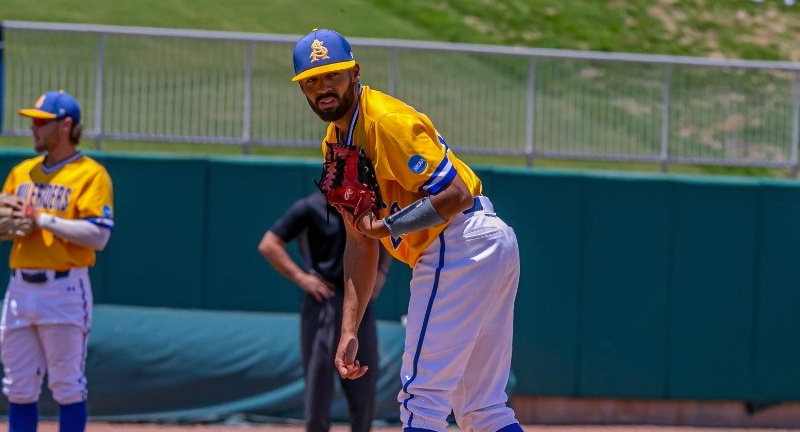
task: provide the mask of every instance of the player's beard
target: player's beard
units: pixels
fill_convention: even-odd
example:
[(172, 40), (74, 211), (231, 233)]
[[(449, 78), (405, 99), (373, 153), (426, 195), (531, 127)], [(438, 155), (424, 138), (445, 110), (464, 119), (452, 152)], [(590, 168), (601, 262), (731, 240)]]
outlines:
[[(34, 133), (34, 150), (39, 154), (51, 151), (57, 146), (57, 139), (56, 131), (52, 129), (40, 129)], [(52, 125), (48, 125), (48, 127), (52, 127)]]
[[(325, 122), (334, 122), (344, 117), (355, 102), (355, 83), (352, 83), (349, 89), (341, 97), (334, 93), (330, 93), (317, 97), (314, 102), (307, 98), (307, 100), (313, 111)], [(318, 101), (321, 99), (328, 97), (335, 97), (338, 103), (336, 107), (331, 109), (323, 109), (319, 108)]]

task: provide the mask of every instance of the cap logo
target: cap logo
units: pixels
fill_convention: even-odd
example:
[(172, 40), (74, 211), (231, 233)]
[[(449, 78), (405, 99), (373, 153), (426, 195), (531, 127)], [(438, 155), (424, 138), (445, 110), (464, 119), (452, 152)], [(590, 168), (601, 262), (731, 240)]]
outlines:
[(43, 104), (45, 99), (45, 95), (44, 94), (39, 97), (34, 105), (34, 108), (39, 109)]
[(311, 51), (310, 58), (311, 64), (319, 60), (325, 59), (329, 59), (328, 53), (328, 49), (323, 46), (323, 42), (317, 39), (315, 39), (311, 45)]

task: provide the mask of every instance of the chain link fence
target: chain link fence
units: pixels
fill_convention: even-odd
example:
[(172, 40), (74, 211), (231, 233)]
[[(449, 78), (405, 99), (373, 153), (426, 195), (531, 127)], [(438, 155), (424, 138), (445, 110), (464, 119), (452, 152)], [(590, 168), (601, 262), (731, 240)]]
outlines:
[[(450, 146), (463, 154), (519, 156), (531, 166), (537, 158), (659, 162), (665, 170), (674, 163), (787, 168), (797, 172), (800, 111), (800, 63), (726, 60), (412, 41), (349, 38), (365, 84), (394, 95), (429, 115)], [(300, 36), (6, 21), (2, 23), (3, 71), (2, 135), (19, 136), (30, 134), (26, 120), (14, 114), (21, 107), (29, 106), (46, 89), (64, 88), (78, 98), (84, 108), (86, 132), (99, 150), (105, 140), (210, 143), (241, 145), (246, 152), (251, 146), (318, 147), (325, 126), (311, 111), (296, 84), (292, 83), (291, 51)]]

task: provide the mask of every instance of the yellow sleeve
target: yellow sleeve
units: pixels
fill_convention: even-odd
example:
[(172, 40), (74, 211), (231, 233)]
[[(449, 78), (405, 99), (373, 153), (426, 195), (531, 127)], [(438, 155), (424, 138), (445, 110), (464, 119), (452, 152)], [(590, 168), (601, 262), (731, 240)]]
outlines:
[(76, 202), (77, 210), (77, 217), (80, 219), (87, 219), (99, 225), (113, 228), (113, 188), (111, 179), (106, 170), (101, 167), (87, 184)]
[(409, 192), (435, 194), (451, 182), (457, 172), (447, 157), (447, 149), (433, 127), (414, 115), (391, 113), (382, 116), (376, 121), (373, 133), (376, 144), (377, 164), (382, 164), (383, 171), (392, 173), (394, 180)]

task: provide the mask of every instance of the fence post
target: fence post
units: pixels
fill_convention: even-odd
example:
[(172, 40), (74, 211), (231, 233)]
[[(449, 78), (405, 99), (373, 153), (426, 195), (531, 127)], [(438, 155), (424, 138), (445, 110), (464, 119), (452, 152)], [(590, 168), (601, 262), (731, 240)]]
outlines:
[(535, 120), (534, 116), (535, 106), (535, 84), (536, 62), (536, 58), (532, 57), (530, 61), (528, 80), (527, 102), (526, 125), (526, 145), (525, 143), (526, 165), (529, 167), (533, 167), (534, 161), (534, 132)]
[(796, 72), (793, 87), (793, 99), (791, 149), (791, 174), (792, 178), (796, 178), (798, 170), (798, 147), (800, 139), (800, 72)]
[(662, 118), (661, 141), (661, 150), (660, 154), (661, 166), (661, 171), (664, 173), (668, 172), (669, 168), (669, 125), (670, 117), (669, 113), (670, 103), (670, 85), (672, 65), (666, 63), (664, 73), (664, 80), (662, 106)]
[(243, 154), (250, 154), (251, 136), (252, 87), (253, 65), (253, 41), (248, 41), (246, 47), (246, 64), (243, 101), (243, 115), (242, 148)]
[(392, 48), (390, 52), (390, 67), (389, 74), (388, 93), (393, 96), (397, 97), (396, 90), (397, 70), (398, 52), (398, 48)]
[(95, 129), (94, 146), (96, 150), (100, 150), (102, 146), (103, 126), (104, 75), (105, 49), (105, 43), (106, 37), (105, 33), (99, 33), (98, 46), (98, 55), (96, 68), (95, 87)]

